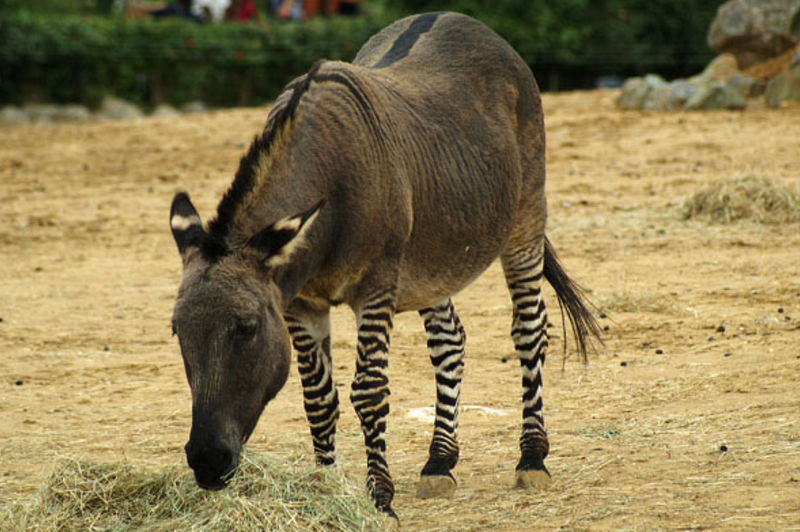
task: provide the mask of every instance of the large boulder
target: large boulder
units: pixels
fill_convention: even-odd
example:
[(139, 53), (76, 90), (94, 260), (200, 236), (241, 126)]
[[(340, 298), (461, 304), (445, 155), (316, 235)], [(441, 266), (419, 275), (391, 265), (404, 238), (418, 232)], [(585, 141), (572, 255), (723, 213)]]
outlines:
[(709, 47), (720, 53), (730, 52), (736, 56), (739, 67), (743, 69), (770, 59), (795, 46), (800, 40), (800, 0), (730, 0), (719, 7), (716, 17), (712, 23), (707, 36)]
[(766, 102), (769, 107), (774, 108), (780, 107), (786, 101), (800, 102), (800, 61), (793, 63), (793, 67), (780, 74), (772, 79), (767, 86), (766, 91)]

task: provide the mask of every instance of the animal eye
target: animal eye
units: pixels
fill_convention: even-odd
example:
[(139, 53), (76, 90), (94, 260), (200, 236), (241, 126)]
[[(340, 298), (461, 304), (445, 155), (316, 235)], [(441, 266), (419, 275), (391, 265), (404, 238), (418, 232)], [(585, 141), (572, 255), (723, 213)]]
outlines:
[(248, 339), (252, 338), (255, 334), (257, 330), (258, 323), (256, 319), (242, 319), (236, 321), (236, 333), (239, 337), (244, 339)]
[(177, 324), (175, 318), (172, 318), (171, 322), (172, 330), (172, 334), (174, 337), (177, 333)]

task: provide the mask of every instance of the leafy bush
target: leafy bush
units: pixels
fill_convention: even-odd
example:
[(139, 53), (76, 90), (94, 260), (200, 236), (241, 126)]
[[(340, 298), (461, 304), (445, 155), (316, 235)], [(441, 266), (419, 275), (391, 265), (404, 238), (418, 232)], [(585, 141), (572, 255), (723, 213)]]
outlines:
[[(369, 36), (402, 15), (431, 10), (456, 10), (483, 20), (511, 43), (533, 70), (544, 89), (589, 87), (597, 76), (607, 74), (626, 76), (655, 70), (666, 77), (686, 76), (700, 71), (712, 55), (705, 43), (705, 33), (720, 1), (690, 0), (500, 0), (491, 3), (477, 0), (366, 0), (367, 17), (315, 18), (305, 22), (279, 22), (267, 19), (263, 24), (200, 25), (177, 19), (126, 21), (119, 17), (80, 16), (80, 6), (95, 5), (81, 0), (39, 0), (36, 12), (17, 6), (28, 3), (22, 0), (0, 0), (0, 103), (39, 100), (96, 104), (105, 94), (112, 93), (140, 104), (153, 105), (165, 101), (178, 105), (198, 98), (217, 106), (263, 103), (275, 97), (282, 86), (320, 58), (350, 60)], [(38, 8), (50, 5), (50, 13)]]
[(321, 58), (350, 60), (366, 39), (385, 24), (371, 17), (355, 18), (313, 19), (304, 23), (285, 23), (200, 25), (179, 19), (125, 21), (120, 18), (88, 17), (34, 14), (24, 10), (0, 18), (0, 101), (46, 100), (59, 102), (78, 101), (95, 104), (108, 92), (136, 102), (154, 105), (165, 100), (178, 105), (198, 98), (219, 106), (264, 102), (273, 98), (285, 83), (308, 69), (315, 60)]

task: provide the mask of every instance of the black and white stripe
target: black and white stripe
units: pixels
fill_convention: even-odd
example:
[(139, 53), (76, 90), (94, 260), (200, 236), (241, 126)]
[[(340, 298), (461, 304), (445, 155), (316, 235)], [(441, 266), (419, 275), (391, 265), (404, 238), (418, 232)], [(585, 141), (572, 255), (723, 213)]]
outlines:
[(521, 458), (516, 471), (529, 470), (546, 470), (543, 462), (549, 451), (549, 446), (543, 416), (542, 371), (548, 346), (547, 323), (547, 314), (541, 292), (543, 273), (544, 243), (542, 238), (539, 246), (504, 255), (502, 261), (513, 304), (512, 336), (516, 352), (521, 364), (523, 395), (523, 423), (520, 441)]
[(351, 401), (360, 420), (365, 440), (367, 459), (367, 486), (378, 508), (392, 514), (391, 504), (394, 494), (394, 488), (386, 458), (386, 443), (385, 439), (386, 423), (389, 412), (389, 401), (388, 358), (391, 332), (395, 310), (395, 298), (394, 289), (369, 298), (356, 313), (358, 338), (356, 369), (355, 375), (351, 388)]
[(425, 476), (445, 475), (451, 477), (450, 470), (456, 465), (459, 455), (459, 449), (457, 440), (461, 382), (463, 374), (463, 363), (466, 336), (462, 325), (455, 311), (452, 302), (449, 298), (434, 307), (421, 310), (419, 314), (423, 318), (428, 339), (427, 344), (429, 348), (431, 361), (435, 369), (436, 385), (436, 411), (433, 437), (429, 451), (429, 458), (421, 474)]
[(297, 354), (298, 367), (302, 383), (305, 409), (312, 437), (316, 461), (320, 465), (332, 465), (336, 463), (335, 437), (337, 420), (339, 416), (338, 395), (333, 379), (330, 349), (330, 327), (329, 316), (326, 312), (325, 316), (315, 320), (287, 315), (285, 319)]

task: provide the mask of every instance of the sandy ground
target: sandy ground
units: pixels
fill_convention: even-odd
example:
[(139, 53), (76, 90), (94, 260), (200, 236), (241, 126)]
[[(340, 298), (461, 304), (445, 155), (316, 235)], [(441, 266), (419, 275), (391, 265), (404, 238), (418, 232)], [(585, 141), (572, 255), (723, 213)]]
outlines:
[[(613, 92), (584, 92), (545, 96), (548, 143), (549, 234), (570, 273), (590, 289), (591, 299), (607, 313), (606, 347), (584, 367), (572, 353), (562, 368), (560, 319), (552, 292), (547, 293), (555, 337), (545, 376), (545, 407), (551, 446), (552, 487), (539, 493), (512, 490), (520, 416), (519, 371), (509, 336), (510, 302), (497, 264), (455, 300), (469, 336), (461, 425), (462, 460), (454, 472), (460, 484), (453, 501), (415, 499), (416, 475), (424, 464), (432, 426), (414, 414), (434, 403), (434, 385), (419, 317), (399, 315), (392, 344), (392, 408), (388, 446), (397, 489), (395, 505), (406, 531), (485, 530), (800, 530), (800, 226), (719, 225), (681, 220), (681, 202), (712, 180), (753, 175), (800, 185), (800, 110), (653, 114), (616, 111)], [(170, 325), (171, 306), (180, 277), (180, 262), (167, 226), (170, 200), (177, 190), (188, 189), (204, 217), (211, 216), (249, 141), (263, 127), (266, 109), (242, 109), (181, 118), (49, 127), (5, 127), (0, 134), (0, 499), (32, 494), (63, 455), (79, 455), (88, 460), (124, 460), (150, 469), (181, 462), (190, 424), (189, 392)], [(311, 453), (297, 374), (263, 415), (249, 449), (279, 458)], [(354, 362), (354, 327), (350, 312), (343, 309), (333, 315), (335, 376), (346, 397)], [(356, 483), (363, 480), (365, 455), (356, 417), (345, 398), (338, 437), (343, 466)]]

